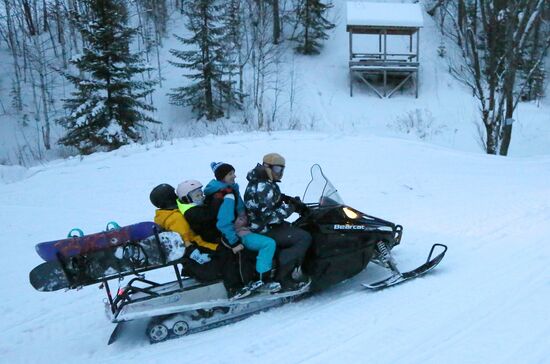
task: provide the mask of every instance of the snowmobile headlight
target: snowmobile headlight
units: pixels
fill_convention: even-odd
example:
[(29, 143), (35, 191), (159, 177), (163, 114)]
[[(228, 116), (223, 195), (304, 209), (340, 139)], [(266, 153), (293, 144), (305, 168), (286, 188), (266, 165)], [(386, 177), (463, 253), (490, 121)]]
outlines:
[(351, 209), (347, 207), (344, 207), (343, 210), (346, 216), (351, 219), (357, 219), (359, 216), (356, 212)]

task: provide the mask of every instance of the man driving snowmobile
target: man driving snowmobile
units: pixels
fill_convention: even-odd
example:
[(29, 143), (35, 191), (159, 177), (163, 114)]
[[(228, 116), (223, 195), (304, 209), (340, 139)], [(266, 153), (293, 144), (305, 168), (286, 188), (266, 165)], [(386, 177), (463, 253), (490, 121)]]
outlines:
[(286, 291), (298, 289), (305, 284), (304, 279), (300, 280), (293, 279), (292, 274), (293, 270), (300, 267), (312, 240), (311, 236), (307, 231), (290, 225), (285, 219), (298, 209), (302, 209), (303, 204), (291, 204), (291, 199), (282, 194), (277, 183), (281, 181), (285, 167), (285, 159), (279, 153), (269, 153), (263, 157), (263, 163), (258, 165), (247, 174), (248, 185), (245, 191), (244, 200), (250, 222), (250, 227), (252, 231), (271, 237), (276, 241), (278, 252), (278, 267), (275, 280), (281, 283), (282, 289)]

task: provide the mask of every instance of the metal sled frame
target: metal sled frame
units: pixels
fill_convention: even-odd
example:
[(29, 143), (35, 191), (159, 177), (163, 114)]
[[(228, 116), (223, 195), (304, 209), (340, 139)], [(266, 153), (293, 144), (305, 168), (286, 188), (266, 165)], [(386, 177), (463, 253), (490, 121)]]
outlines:
[[(117, 294), (113, 298), (107, 281), (103, 282), (109, 302), (105, 302), (108, 319), (117, 324), (110, 337), (108, 344), (115, 342), (129, 321), (145, 319), (150, 319), (146, 332), (150, 339), (151, 343), (155, 343), (214, 328), (225, 324), (239, 321), (259, 312), (305, 297), (310, 293), (308, 285), (298, 291), (291, 291), (273, 295), (267, 292), (237, 300), (228, 299), (226, 291), (222, 281), (218, 280), (206, 282), (199, 282), (192, 278), (182, 277), (178, 274), (177, 265), (174, 266), (178, 280), (162, 284), (139, 277), (134, 278), (123, 288), (118, 289)], [(160, 339), (156, 330), (165, 331)], [(145, 287), (137, 286), (139, 284)]]
[[(124, 307), (140, 302), (147, 301), (154, 298), (173, 295), (174, 293), (183, 292), (200, 287), (208, 286), (220, 282), (219, 280), (204, 282), (200, 282), (188, 277), (182, 277), (178, 269), (177, 262), (173, 266), (176, 277), (176, 280), (165, 283), (160, 283), (146, 279), (143, 275), (139, 275), (128, 282), (125, 286), (118, 289), (114, 297), (110, 288), (109, 281), (114, 278), (104, 280), (101, 285), (105, 290), (113, 322), (119, 322), (118, 317)], [(140, 293), (137, 298), (133, 296), (137, 293)], [(138, 284), (145, 285), (140, 287)]]

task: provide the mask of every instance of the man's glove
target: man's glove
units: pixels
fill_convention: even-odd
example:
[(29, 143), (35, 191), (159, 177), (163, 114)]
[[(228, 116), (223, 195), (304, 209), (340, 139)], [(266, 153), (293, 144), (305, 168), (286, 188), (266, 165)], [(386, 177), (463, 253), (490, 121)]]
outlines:
[(197, 262), (197, 263), (202, 265), (211, 261), (211, 258), (209, 254), (200, 252), (199, 249), (195, 248), (191, 253), (189, 256), (189, 258)]
[(307, 213), (309, 209), (308, 208), (301, 200), (299, 196), (293, 197), (291, 197), (287, 195), (282, 194), (281, 197), (282, 200), (293, 207), (295, 211), (296, 212), (301, 215)]
[(299, 202), (295, 204), (295, 209), (298, 214), (302, 215), (306, 214), (309, 210), (309, 208), (305, 204), (300, 201)]
[(285, 203), (287, 204), (291, 203), (290, 202), (291, 197), (287, 195), (283, 194), (281, 194), (280, 200)]

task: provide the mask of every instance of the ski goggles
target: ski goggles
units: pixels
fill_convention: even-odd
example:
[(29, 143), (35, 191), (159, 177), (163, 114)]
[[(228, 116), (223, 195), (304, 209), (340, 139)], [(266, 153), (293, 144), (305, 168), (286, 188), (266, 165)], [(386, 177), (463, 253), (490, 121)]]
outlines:
[(195, 203), (199, 203), (203, 201), (204, 199), (204, 194), (201, 187), (200, 187), (191, 191), (187, 194), (187, 198), (192, 202)]
[(279, 176), (282, 176), (283, 172), (284, 172), (285, 166), (277, 165), (271, 165), (270, 167), (273, 172), (274, 173)]

